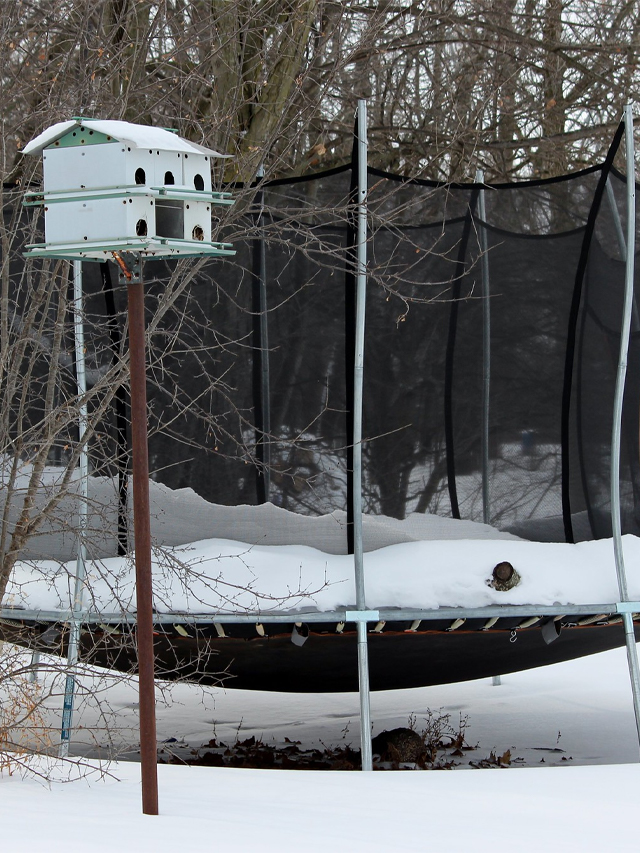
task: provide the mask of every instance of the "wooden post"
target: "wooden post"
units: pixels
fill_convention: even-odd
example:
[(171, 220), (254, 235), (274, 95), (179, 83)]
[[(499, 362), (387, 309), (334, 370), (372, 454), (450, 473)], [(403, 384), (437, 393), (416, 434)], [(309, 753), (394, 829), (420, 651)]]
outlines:
[(144, 299), (144, 289), (140, 270), (141, 261), (130, 271), (118, 255), (116, 259), (127, 282), (129, 329), (133, 489), (137, 617), (137, 628), (136, 632), (139, 682), (139, 712), (143, 814), (158, 815), (157, 753), (155, 706), (151, 553), (147, 416)]

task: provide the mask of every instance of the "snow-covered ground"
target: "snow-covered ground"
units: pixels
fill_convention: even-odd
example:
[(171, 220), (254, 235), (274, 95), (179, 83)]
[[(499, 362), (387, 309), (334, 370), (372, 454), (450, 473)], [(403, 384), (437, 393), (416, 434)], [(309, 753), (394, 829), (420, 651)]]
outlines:
[(365, 853), (375, 850), (403, 853), (407, 850), (492, 851), (501, 849), (567, 851), (637, 851), (637, 797), (640, 769), (637, 765), (510, 771), (493, 770), (452, 773), (378, 773), (363, 775), (334, 772), (248, 770), (165, 766), (160, 768), (161, 814), (156, 817), (140, 815), (138, 764), (113, 767), (116, 778), (42, 787), (36, 781), (1, 779), (3, 847), (8, 850), (34, 849), (57, 853), (153, 851), (157, 853), (220, 850), (248, 853), (300, 849), (314, 853), (337, 850)]
[[(592, 851), (608, 846), (625, 851), (638, 850), (637, 790), (640, 782), (639, 753), (624, 649), (504, 677), (498, 687), (490, 679), (372, 695), (373, 734), (410, 724), (420, 731), (431, 713), (467, 719), (466, 741), (477, 748), (458, 757), (452, 772), (319, 772), (160, 765), (160, 817), (142, 817), (137, 746), (137, 694), (135, 681), (92, 668), (80, 672), (72, 751), (78, 765), (37, 758), (36, 765), (50, 781), (18, 773), (0, 775), (0, 836), (6, 848), (71, 852), (206, 849), (278, 851), (295, 846), (310, 851), (421, 850), (488, 851), (507, 846), (523, 850)], [(462, 537), (412, 541), (410, 536), (366, 553), (367, 605), (430, 607), (449, 604), (604, 602), (618, 598), (611, 541), (564, 545), (524, 542), (511, 537), (470, 539), (467, 526)], [(155, 555), (155, 602), (157, 609), (203, 610), (282, 607), (339, 607), (354, 603), (352, 558), (305, 545), (266, 544), (261, 534), (242, 543), (212, 539), (185, 545), (169, 540)], [(197, 750), (213, 740), (230, 744), (253, 736), (269, 745), (295, 739), (303, 747), (359, 745), (358, 697), (353, 694), (307, 695), (247, 692), (175, 684), (159, 685), (157, 715), (162, 757)], [(10, 595), (12, 604), (67, 608), (72, 598), (74, 562), (30, 561), (17, 566)], [(90, 564), (86, 605), (103, 611), (132, 605), (133, 582), (130, 563), (105, 557)], [(61, 716), (63, 678), (42, 672), (41, 682), (47, 694), (46, 723), (55, 741)], [(485, 585), (494, 564), (509, 559), (523, 578), (520, 586), (500, 594)], [(640, 538), (627, 536), (625, 550), (631, 596), (640, 599)], [(508, 767), (469, 769), (491, 756), (509, 756)], [(127, 760), (105, 762), (113, 754)], [(268, 508), (272, 516), (285, 511)]]
[[(622, 851), (638, 850), (637, 790), (640, 783), (639, 756), (624, 649), (505, 677), (497, 687), (490, 680), (373, 694), (373, 733), (403, 725), (414, 715), (418, 730), (429, 709), (468, 717), (467, 741), (479, 747), (469, 755), (476, 760), (511, 749), (511, 767), (502, 769), (465, 769), (463, 763), (451, 772), (394, 772), (354, 773), (159, 766), (160, 817), (141, 816), (139, 765), (132, 761), (108, 764), (108, 776), (79, 771), (84, 778), (69, 784), (54, 781), (47, 785), (28, 777), (0, 775), (3, 847), (73, 852), (100, 851), (209, 849), (278, 851), (295, 846), (314, 852), (338, 848), (352, 851), (461, 850), (491, 851), (506, 846), (520, 850), (596, 851), (608, 845)], [(213, 737), (229, 743), (253, 735), (267, 742), (283, 742), (285, 736), (307, 745), (352, 743), (359, 746), (357, 695), (297, 695), (233, 691), (182, 684), (159, 694), (158, 737), (198, 747)], [(99, 688), (100, 714), (95, 697), (85, 693), (80, 702), (73, 752), (85, 752), (90, 743), (106, 743), (108, 727), (115, 747), (136, 751), (136, 685), (96, 674), (82, 676), (85, 688)], [(54, 778), (67, 779), (69, 768), (49, 765), (48, 771)], [(59, 698), (51, 703), (51, 724), (57, 721)]]

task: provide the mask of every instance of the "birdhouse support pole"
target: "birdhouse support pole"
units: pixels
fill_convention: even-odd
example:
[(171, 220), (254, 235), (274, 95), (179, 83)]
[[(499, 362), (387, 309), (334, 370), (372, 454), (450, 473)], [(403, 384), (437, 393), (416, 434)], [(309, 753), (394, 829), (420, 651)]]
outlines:
[(129, 267), (120, 254), (114, 253), (114, 258), (120, 268), (120, 277), (127, 285), (129, 330), (132, 452), (137, 621), (136, 631), (139, 681), (139, 715), (143, 814), (158, 815), (157, 753), (155, 705), (151, 553), (146, 382), (144, 295), (140, 259)]
[(77, 666), (81, 633), (81, 616), (83, 609), (86, 555), (86, 536), (88, 517), (88, 451), (85, 439), (88, 423), (88, 410), (85, 398), (87, 389), (84, 339), (82, 261), (73, 261), (74, 300), (73, 305), (74, 341), (79, 415), (78, 420), (78, 440), (80, 445), (79, 472), (79, 488), (78, 537), (73, 610), (73, 619), (70, 624), (67, 654), (68, 669), (66, 678), (59, 752), (61, 758), (68, 757), (72, 728)]

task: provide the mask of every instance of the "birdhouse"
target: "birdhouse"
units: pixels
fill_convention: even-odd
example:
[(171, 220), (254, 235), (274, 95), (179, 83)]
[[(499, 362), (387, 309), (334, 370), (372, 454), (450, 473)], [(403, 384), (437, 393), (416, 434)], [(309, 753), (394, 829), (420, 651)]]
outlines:
[(28, 246), (25, 255), (33, 257), (56, 257), (81, 260), (104, 260), (112, 257), (113, 252), (134, 252), (146, 257), (234, 255), (230, 244), (211, 242), (212, 207), (233, 204), (230, 193), (212, 192), (211, 171), (212, 159), (226, 156), (182, 138), (170, 130), (118, 121), (75, 118), (51, 126), (28, 144), (23, 153), (43, 155), (43, 191), (26, 193), (25, 206), (44, 206), (45, 243)]

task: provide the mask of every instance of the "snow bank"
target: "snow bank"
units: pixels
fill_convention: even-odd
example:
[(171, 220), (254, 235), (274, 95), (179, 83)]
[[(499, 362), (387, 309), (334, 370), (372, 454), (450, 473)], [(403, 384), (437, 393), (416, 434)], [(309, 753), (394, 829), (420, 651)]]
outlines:
[(260, 850), (264, 853), (299, 848), (314, 853), (337, 849), (353, 851), (453, 850), (495, 851), (500, 849), (586, 851), (609, 847), (617, 851), (637, 851), (637, 790), (640, 779), (639, 765), (508, 770), (464, 770), (454, 773), (364, 773), (261, 770), (159, 766), (160, 817), (144, 817), (140, 812), (140, 764), (129, 763), (111, 766), (114, 777), (63, 784), (55, 782), (48, 788), (30, 778), (0, 777), (3, 805), (3, 841), (8, 850), (28, 848), (71, 853), (145, 849), (161, 853), (187, 849)]
[[(612, 539), (575, 544), (537, 543), (515, 540), (436, 540), (395, 544), (364, 554), (368, 607), (436, 608), (446, 606), (477, 607), (493, 604), (536, 604), (547, 605), (612, 603), (618, 599)], [(154, 554), (154, 605), (159, 612), (180, 611), (188, 613), (266, 611), (276, 608), (330, 610), (355, 605), (352, 556), (335, 555), (302, 545), (277, 546), (253, 545), (222, 539), (210, 539), (183, 546), (157, 549)], [(27, 561), (16, 564), (6, 603), (44, 609), (68, 609), (72, 604), (75, 562)], [(88, 563), (86, 603), (91, 611), (109, 612), (135, 608), (134, 570), (130, 559), (112, 558)], [(640, 599), (640, 538), (628, 534), (622, 538), (631, 598)], [(494, 590), (485, 584), (497, 562), (503, 561), (511, 562), (522, 578), (520, 585), (505, 593)]]
[[(223, 538), (246, 543), (265, 545), (297, 544), (310, 546), (331, 554), (347, 554), (347, 513), (341, 509), (321, 516), (305, 516), (272, 504), (225, 506), (209, 502), (189, 488), (175, 490), (149, 480), (152, 539), (160, 546), (175, 546), (205, 539)], [(413, 513), (401, 520), (381, 515), (363, 515), (363, 548), (367, 551), (402, 542), (438, 539), (501, 539), (516, 540), (520, 537), (477, 522), (448, 518), (425, 513)], [(26, 546), (24, 556), (30, 559), (54, 559), (63, 562), (75, 559), (80, 480), (76, 477), (57, 507), (55, 516), (45, 520)], [(88, 480), (88, 506), (87, 545), (93, 558), (107, 558), (117, 554), (118, 502), (118, 478), (90, 476)], [(24, 463), (19, 472), (8, 510), (9, 524), (17, 523), (32, 470), (30, 463)], [(51, 467), (44, 470), (41, 488), (36, 492), (34, 512), (41, 510), (59, 487), (65, 469)], [(0, 457), (0, 503), (7, 498), (5, 483), (9, 480), (12, 460)]]

